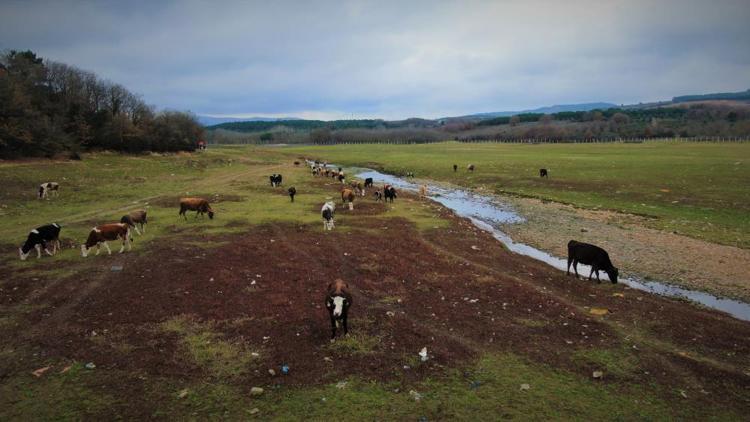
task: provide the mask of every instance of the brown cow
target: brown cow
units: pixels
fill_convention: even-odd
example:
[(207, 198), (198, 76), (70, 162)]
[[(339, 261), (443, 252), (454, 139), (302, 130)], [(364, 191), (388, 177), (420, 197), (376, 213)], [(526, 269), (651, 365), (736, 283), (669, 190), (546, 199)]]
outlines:
[(103, 243), (111, 256), (112, 251), (106, 241), (113, 241), (118, 239), (122, 239), (123, 243), (119, 253), (122, 253), (127, 245), (129, 251), (131, 249), (129, 225), (125, 223), (112, 223), (94, 227), (90, 232), (85, 244), (81, 246), (82, 257), (87, 257), (91, 248), (97, 246), (96, 256), (100, 254), (100, 245)]

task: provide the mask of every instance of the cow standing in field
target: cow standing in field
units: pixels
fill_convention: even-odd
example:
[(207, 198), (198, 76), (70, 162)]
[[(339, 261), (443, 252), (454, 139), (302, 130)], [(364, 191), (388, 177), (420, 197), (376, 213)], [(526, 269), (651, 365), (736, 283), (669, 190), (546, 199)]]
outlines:
[(209, 219), (213, 219), (214, 213), (208, 201), (202, 198), (180, 198), (180, 208), (179, 215), (183, 216), (187, 222), (186, 211), (196, 211), (196, 219), (200, 215), (207, 213), (209, 217)]
[(471, 172), (473, 172), (475, 170), (475, 166), (474, 164), (470, 164), (467, 166), (467, 170)]
[(427, 195), (427, 186), (423, 184), (424, 185), (420, 185), (419, 189), (419, 193), (420, 197), (426, 197)]
[(147, 224), (147, 212), (144, 210), (136, 210), (138, 211), (133, 211), (126, 215), (121, 218), (120, 223), (128, 224), (128, 226), (134, 228), (138, 235), (142, 234), (138, 227), (139, 224), (141, 228), (145, 234), (145, 224)]
[(346, 205), (347, 201), (348, 203), (349, 210), (353, 210), (353, 202), (355, 198), (355, 193), (351, 189), (345, 188), (341, 191), (342, 203), (342, 205)]
[(294, 188), (293, 186), (288, 189), (288, 193), (291, 199), (291, 202), (294, 202), (294, 198), (297, 192), (296, 191), (295, 186)]
[(364, 188), (371, 187), (374, 185), (373, 182), (373, 178), (369, 177), (371, 178), (366, 178), (364, 184)]
[(453, 169), (454, 173), (457, 172), (458, 165), (457, 164), (453, 164)]
[(569, 270), (572, 262), (576, 277), (579, 278), (577, 270), (577, 265), (579, 262), (591, 266), (591, 272), (588, 279), (592, 280), (592, 274), (596, 274), (598, 282), (601, 282), (599, 278), (599, 270), (603, 270), (607, 273), (610, 280), (613, 284), (617, 283), (617, 279), (619, 271), (611, 262), (607, 252), (603, 249), (597, 246), (572, 240), (568, 244), (568, 261), (566, 274), (570, 275)]
[(393, 203), (394, 199), (398, 196), (394, 187), (390, 185), (385, 185), (384, 190), (383, 188), (383, 193), (385, 201), (386, 203), (390, 198), (390, 202)]
[(379, 190), (378, 190), (374, 192), (374, 195), (376, 202), (379, 202), (383, 200), (383, 193)]
[(342, 169), (338, 173), (338, 180), (343, 184), (345, 184), (345, 175)]
[(270, 176), (269, 175), (270, 182), (272, 187), (276, 187), (281, 185), (282, 181), (282, 175), (278, 174), (274, 174)]
[(113, 241), (118, 239), (122, 239), (122, 246), (119, 253), (123, 253), (126, 245), (131, 251), (130, 233), (128, 224), (118, 223), (114, 223), (112, 224), (107, 224), (95, 227), (90, 232), (85, 244), (81, 245), (81, 252), (83, 257), (87, 257), (90, 249), (96, 246), (97, 250), (96, 255), (99, 255), (101, 243), (105, 245), (109, 255), (112, 253), (107, 241)]
[(45, 182), (40, 185), (38, 191), (38, 198), (43, 199), (48, 198), (50, 194), (54, 194), (54, 196), (58, 196), (59, 192), (59, 184), (56, 182)]
[(360, 181), (353, 180), (350, 184), (355, 193), (361, 196), (365, 196), (365, 189), (363, 183)]
[[(32, 249), (36, 249), (37, 253), (37, 258), (41, 258), (41, 249), (43, 248), (48, 255), (52, 256), (56, 253), (58, 249), (61, 249), (60, 244), (59, 235), (61, 228), (57, 223), (54, 223), (39, 227), (30, 231), (26, 241), (23, 246), (19, 248), (20, 260), (26, 260)], [(52, 253), (47, 248), (47, 242), (52, 243), (53, 247)]]
[(539, 171), (540, 178), (548, 178), (548, 170), (545, 168), (541, 168)]
[(333, 201), (325, 202), (321, 210), (321, 215), (323, 219), (324, 225), (324, 230), (332, 230), (334, 227), (334, 220), (335, 204)]
[(331, 341), (335, 340), (337, 328), (339, 325), (343, 326), (344, 335), (348, 335), (348, 327), (347, 322), (349, 309), (352, 304), (352, 297), (348, 289), (348, 284), (341, 279), (337, 279), (328, 285), (325, 303), (326, 308), (329, 313), (331, 324), (332, 333), (331, 337)]

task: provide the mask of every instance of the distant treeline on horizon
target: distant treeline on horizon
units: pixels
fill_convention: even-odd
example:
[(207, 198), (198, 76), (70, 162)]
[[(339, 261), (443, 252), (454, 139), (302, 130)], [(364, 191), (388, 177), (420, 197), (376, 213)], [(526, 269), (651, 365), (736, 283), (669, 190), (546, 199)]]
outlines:
[(101, 79), (93, 73), (62, 63), (41, 59), (33, 51), (11, 51), (0, 53), (0, 158), (53, 157), (63, 153), (77, 159), (82, 151), (104, 149), (135, 153), (150, 151), (160, 152), (194, 150), (204, 131), (194, 115), (177, 111), (158, 111), (121, 85)]

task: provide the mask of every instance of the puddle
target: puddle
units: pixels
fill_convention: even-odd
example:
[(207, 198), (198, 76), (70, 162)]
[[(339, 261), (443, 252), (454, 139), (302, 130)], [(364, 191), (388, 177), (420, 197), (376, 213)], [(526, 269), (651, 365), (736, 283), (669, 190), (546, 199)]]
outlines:
[[(495, 198), (461, 189), (451, 189), (430, 185), (427, 197), (454, 211), (457, 215), (468, 218), (478, 227), (489, 232), (511, 251), (539, 260), (561, 270), (566, 271), (567, 260), (553, 256), (548, 253), (525, 244), (516, 242), (498, 228), (500, 224), (525, 222), (511, 207), (498, 202)], [(725, 312), (741, 320), (750, 321), (750, 304), (736, 300), (720, 298), (704, 292), (691, 290), (657, 281), (646, 281), (636, 276), (620, 277), (619, 282), (632, 288), (663, 296), (683, 298), (699, 303), (707, 307)], [(419, 191), (419, 184), (394, 176), (369, 169), (355, 169), (349, 169), (349, 174), (356, 174), (358, 178), (371, 178), (378, 183), (388, 183), (401, 190)], [(579, 274), (589, 274), (590, 267), (579, 264)], [(601, 276), (603, 282), (609, 282), (605, 272)]]

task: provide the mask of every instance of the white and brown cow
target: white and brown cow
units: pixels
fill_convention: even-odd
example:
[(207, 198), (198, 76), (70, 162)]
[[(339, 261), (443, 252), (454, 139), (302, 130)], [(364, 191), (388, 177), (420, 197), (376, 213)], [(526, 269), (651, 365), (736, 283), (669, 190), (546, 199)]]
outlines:
[(100, 254), (101, 244), (103, 244), (111, 256), (112, 252), (107, 242), (122, 239), (122, 246), (119, 253), (122, 253), (127, 245), (129, 251), (131, 249), (130, 232), (128, 224), (124, 223), (114, 223), (110, 224), (106, 224), (94, 227), (90, 232), (85, 244), (81, 245), (81, 252), (83, 257), (87, 257), (92, 247), (97, 246), (96, 256)]

